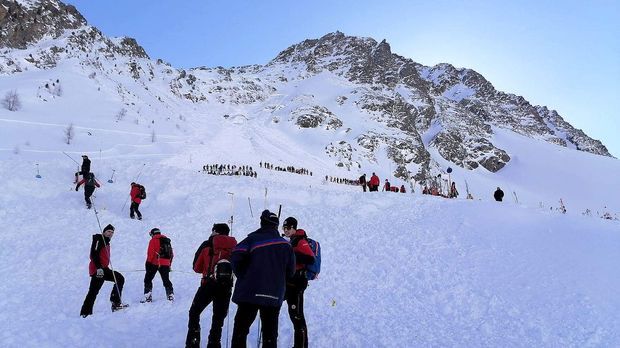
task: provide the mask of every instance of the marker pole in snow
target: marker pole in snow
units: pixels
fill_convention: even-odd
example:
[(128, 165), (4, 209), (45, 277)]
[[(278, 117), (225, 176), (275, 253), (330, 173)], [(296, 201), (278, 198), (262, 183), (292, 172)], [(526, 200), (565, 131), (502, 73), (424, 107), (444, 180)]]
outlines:
[(37, 162), (36, 166), (37, 170), (37, 173), (35, 177), (38, 178), (42, 178), (42, 177), (39, 172), (39, 165)]
[[(119, 296), (119, 302), (122, 303), (121, 297), (121, 293), (119, 289), (117, 281), (111, 259), (111, 255), (109, 254), (108, 253), (108, 258), (110, 269), (112, 272), (115, 287)], [(108, 251), (107, 246), (108, 246), (103, 235), (103, 232), (101, 226), (100, 221), (98, 217), (98, 212), (95, 204), (95, 200), (93, 196), (92, 202), (94, 213), (97, 220), (98, 225), (101, 232), (101, 237), (104, 244), (104, 246)]]
[(266, 186), (265, 188), (264, 203), (264, 208), (263, 208), (264, 210), (267, 209), (267, 195), (268, 191)]
[(113, 172), (110, 179), (106, 182), (111, 183), (115, 182), (113, 180), (113, 179), (115, 172), (114, 168), (113, 171)]
[(234, 193), (232, 192), (228, 192), (228, 193), (231, 197), (231, 209), (230, 224), (231, 236), (233, 235), (233, 231), (234, 213)]
[(79, 166), (80, 166), (80, 163), (79, 163), (69, 155), (65, 152), (63, 150), (62, 153), (66, 155), (68, 157)]
[(251, 204), (250, 197), (248, 197), (248, 202), (251, 215), (252, 219), (253, 217), (253, 213)]

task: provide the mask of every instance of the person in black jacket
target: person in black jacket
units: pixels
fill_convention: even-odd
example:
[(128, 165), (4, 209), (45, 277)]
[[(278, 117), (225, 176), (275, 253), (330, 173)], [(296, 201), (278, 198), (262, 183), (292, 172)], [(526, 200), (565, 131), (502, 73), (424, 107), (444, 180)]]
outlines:
[(90, 170), (91, 162), (87, 155), (82, 155), (83, 162), (82, 163), (80, 171), (75, 173), (75, 183), (77, 183), (79, 179), (79, 175), (82, 175), (83, 179), (87, 178), (87, 177), (90, 172)]
[(120, 272), (110, 270), (110, 241), (114, 233), (114, 226), (108, 224), (103, 230), (102, 234), (96, 234), (92, 236), (92, 242), (90, 250), (90, 255), (89, 272), (91, 279), (89, 289), (81, 309), (80, 315), (84, 318), (92, 314), (93, 306), (99, 291), (103, 285), (105, 281), (111, 281), (115, 283), (110, 296), (110, 300), (112, 304), (112, 312), (127, 307), (127, 305), (121, 303), (121, 296), (124, 283), (124, 278)]
[(499, 188), (501, 187), (497, 187), (496, 191), (494, 193), (494, 199), (497, 201), (501, 202), (504, 196), (504, 192)]
[(366, 192), (367, 184), (366, 178), (366, 174), (363, 174), (363, 175), (359, 177), (359, 182), (363, 189), (363, 192)]
[(234, 323), (232, 342), (232, 348), (246, 347), (246, 338), (259, 310), (260, 315), (263, 343), (263, 347), (268, 348), (277, 346), (279, 312), (284, 299), (286, 281), (294, 276), (295, 268), (295, 256), (290, 243), (280, 236), (277, 230), (279, 219), (277, 215), (265, 209), (260, 218), (261, 228), (251, 233), (233, 249), (231, 261), (237, 280), (233, 295), (232, 301), (238, 305)]
[(78, 191), (80, 186), (84, 183), (84, 195), (86, 204), (88, 209), (90, 209), (92, 205), (90, 198), (94, 192), (96, 187), (100, 187), (100, 185), (96, 179), (94, 173), (89, 173), (87, 177), (78, 182), (74, 191)]

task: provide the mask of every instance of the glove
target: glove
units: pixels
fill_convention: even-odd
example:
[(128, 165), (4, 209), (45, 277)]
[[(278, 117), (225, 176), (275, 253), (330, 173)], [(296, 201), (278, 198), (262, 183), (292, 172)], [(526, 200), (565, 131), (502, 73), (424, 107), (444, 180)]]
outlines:
[(103, 269), (97, 269), (96, 272), (96, 277), (99, 278), (103, 278), (104, 274), (104, 273)]
[(76, 186), (75, 191), (78, 191), (79, 187), (80, 186)]

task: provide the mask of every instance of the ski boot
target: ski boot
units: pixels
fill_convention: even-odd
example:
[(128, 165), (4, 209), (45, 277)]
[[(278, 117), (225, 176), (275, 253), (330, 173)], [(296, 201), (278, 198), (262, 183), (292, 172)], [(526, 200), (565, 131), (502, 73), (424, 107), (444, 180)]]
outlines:
[(91, 209), (92, 205), (91, 204), (87, 204), (87, 209)]
[(112, 303), (111, 308), (112, 312), (116, 312), (116, 311), (124, 309), (128, 307), (129, 306), (128, 304), (118, 303)]
[(174, 294), (172, 293), (168, 295), (167, 294), (167, 299), (172, 302), (174, 301)]
[(149, 292), (145, 294), (144, 293), (144, 297), (141, 301), (140, 299), (140, 303), (148, 303), (152, 302), (152, 294), (153, 293)]

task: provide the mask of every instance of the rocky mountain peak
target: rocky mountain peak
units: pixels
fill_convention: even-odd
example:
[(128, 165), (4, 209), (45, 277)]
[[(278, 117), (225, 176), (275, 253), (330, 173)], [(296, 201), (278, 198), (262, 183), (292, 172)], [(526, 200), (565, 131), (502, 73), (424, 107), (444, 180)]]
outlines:
[(48, 0), (26, 1), (0, 0), (0, 47), (24, 49), (30, 44), (36, 42), (47, 35), (57, 39), (66, 29), (76, 29), (87, 24), (86, 20), (77, 10), (73, 5), (66, 5), (61, 2), (54, 0)]

